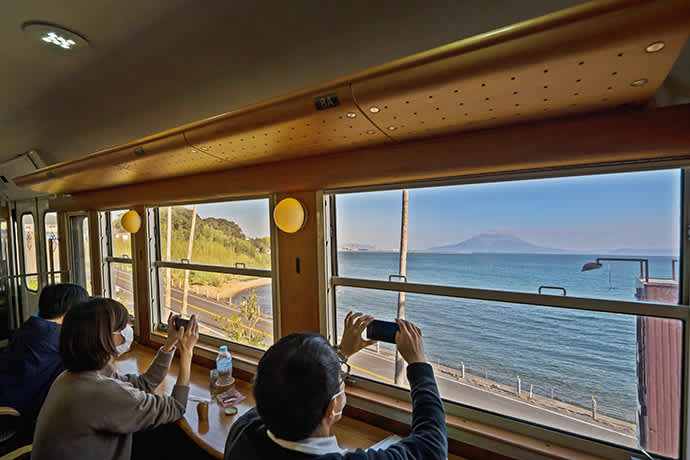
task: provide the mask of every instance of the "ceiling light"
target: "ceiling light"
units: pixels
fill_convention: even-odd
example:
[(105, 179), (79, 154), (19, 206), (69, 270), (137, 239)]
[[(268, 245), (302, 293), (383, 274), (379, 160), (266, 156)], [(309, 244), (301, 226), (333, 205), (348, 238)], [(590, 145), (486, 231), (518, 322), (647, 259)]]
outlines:
[(644, 79), (639, 79), (632, 82), (631, 85), (631, 86), (636, 87), (640, 87), (646, 84), (648, 81), (647, 79), (643, 78)]
[(388, 126), (388, 128), (387, 129), (391, 131), (393, 131), (397, 129), (397, 127), (395, 126)]
[(348, 112), (347, 115), (348, 118), (356, 118), (357, 114), (353, 112)]
[(54, 48), (58, 48), (62, 50), (74, 50), (74, 49), (88, 46), (88, 41), (83, 37), (77, 33), (53, 24), (38, 22), (25, 22), (22, 26), (22, 30), (33, 39), (43, 44), (49, 45)]
[(662, 41), (658, 41), (648, 45), (646, 48), (646, 52), (650, 53), (654, 53), (659, 51), (663, 49), (665, 47), (665, 43)]
[(375, 134), (375, 130), (371, 129), (369, 130), (368, 130), (365, 132), (369, 135), (371, 135)]
[(380, 109), (378, 107), (374, 106), (373, 106), (369, 108), (369, 111), (372, 113), (376, 113), (380, 112)]

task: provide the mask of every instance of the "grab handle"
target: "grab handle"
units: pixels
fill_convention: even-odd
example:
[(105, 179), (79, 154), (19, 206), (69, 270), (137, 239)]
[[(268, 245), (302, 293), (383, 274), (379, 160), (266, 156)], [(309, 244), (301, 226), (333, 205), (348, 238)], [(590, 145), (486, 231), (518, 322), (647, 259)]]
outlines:
[(395, 274), (391, 274), (388, 278), (388, 281), (392, 281), (393, 278), (397, 278), (403, 281), (403, 282), (407, 282), (407, 278), (406, 275)]
[(542, 289), (547, 289), (560, 290), (563, 292), (563, 296), (566, 296), (567, 294), (566, 289), (562, 287), (552, 286), (540, 286), (537, 293), (542, 294)]

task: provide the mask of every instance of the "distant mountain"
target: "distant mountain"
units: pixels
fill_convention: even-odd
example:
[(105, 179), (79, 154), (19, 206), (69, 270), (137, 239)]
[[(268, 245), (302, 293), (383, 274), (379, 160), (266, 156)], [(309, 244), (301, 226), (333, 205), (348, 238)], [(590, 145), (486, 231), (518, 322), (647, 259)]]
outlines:
[(564, 253), (565, 250), (541, 247), (530, 243), (510, 234), (495, 232), (482, 233), (456, 244), (429, 248), (425, 251), (432, 252), (455, 253), (461, 252), (486, 253)]
[(375, 246), (374, 245), (366, 244), (352, 243), (348, 243), (350, 244), (341, 245), (340, 249), (338, 250), (343, 251), (350, 251), (354, 250), (358, 251), (365, 250), (374, 250)]

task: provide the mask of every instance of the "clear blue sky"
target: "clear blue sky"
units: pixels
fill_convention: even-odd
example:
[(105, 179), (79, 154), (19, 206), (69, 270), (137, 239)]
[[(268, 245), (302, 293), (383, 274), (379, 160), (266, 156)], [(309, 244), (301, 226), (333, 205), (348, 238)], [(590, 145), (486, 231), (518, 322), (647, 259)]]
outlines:
[[(409, 190), (408, 245), (409, 249), (424, 249), (435, 246), (454, 244), (484, 232), (497, 231), (511, 234), (536, 245), (552, 248), (582, 250), (595, 250), (625, 248), (648, 249), (677, 248), (679, 244), (680, 206), (680, 170), (660, 171), (550, 179), (416, 189)], [(402, 191), (387, 191), (337, 195), (338, 245), (363, 244), (375, 245), (380, 249), (399, 248)]]
[[(259, 199), (257, 200), (237, 201), (203, 204), (198, 205), (197, 211), (199, 215), (204, 218), (212, 217), (221, 218), (236, 222), (242, 229), (247, 237), (266, 237), (270, 236), (269, 218), (269, 206), (268, 199)], [(189, 209), (194, 207), (190, 205), (185, 207)]]

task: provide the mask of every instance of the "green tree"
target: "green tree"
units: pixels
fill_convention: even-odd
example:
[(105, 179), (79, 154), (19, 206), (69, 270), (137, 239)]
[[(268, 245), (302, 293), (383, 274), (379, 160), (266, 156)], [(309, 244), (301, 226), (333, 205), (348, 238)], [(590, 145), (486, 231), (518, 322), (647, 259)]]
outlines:
[(255, 289), (252, 289), (249, 295), (240, 303), (240, 314), (234, 313), (229, 317), (216, 317), (215, 321), (221, 324), (221, 328), (229, 339), (234, 342), (241, 343), (255, 347), (264, 348), (265, 334), (261, 333), (256, 327), (261, 317), (261, 309)]

